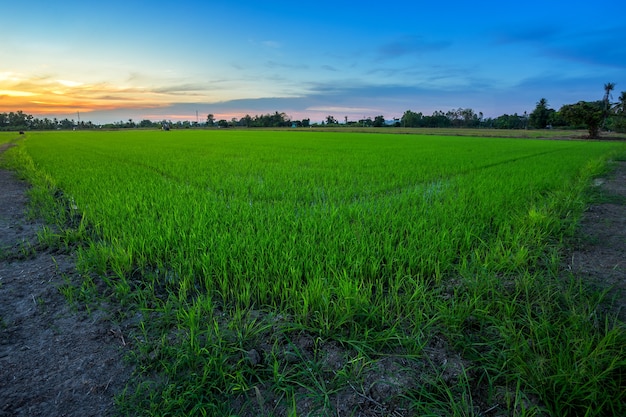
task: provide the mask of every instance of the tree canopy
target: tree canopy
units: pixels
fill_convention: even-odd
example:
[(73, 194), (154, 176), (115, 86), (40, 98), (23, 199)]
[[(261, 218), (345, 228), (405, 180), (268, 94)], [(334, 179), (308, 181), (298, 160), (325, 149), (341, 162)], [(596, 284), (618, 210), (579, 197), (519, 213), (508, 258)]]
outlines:
[(592, 102), (580, 101), (576, 104), (564, 105), (560, 111), (561, 115), (572, 125), (576, 126), (578, 125), (587, 127), (589, 134), (589, 138), (598, 138), (600, 129), (606, 117), (606, 108), (603, 100)]

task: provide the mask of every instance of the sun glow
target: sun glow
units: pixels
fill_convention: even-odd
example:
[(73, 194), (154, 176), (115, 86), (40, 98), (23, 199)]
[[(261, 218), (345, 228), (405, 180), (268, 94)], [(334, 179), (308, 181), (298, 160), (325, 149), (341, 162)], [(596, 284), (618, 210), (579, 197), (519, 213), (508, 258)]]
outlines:
[(17, 97), (26, 97), (38, 95), (37, 93), (31, 92), (22, 91), (6, 90), (0, 90), (0, 97), (2, 96)]
[(72, 81), (66, 80), (55, 80), (59, 83), (67, 87), (77, 87), (83, 85), (83, 83), (79, 82)]
[[(165, 106), (172, 101), (169, 95), (148, 87), (123, 84), (116, 84), (109, 82), (87, 82), (42, 76), (29, 76), (10, 72), (1, 72), (0, 77), (0, 112), (22, 111), (33, 114), (53, 114), (62, 111), (89, 111), (131, 108), (153, 108)], [(176, 101), (181, 101), (179, 96)]]

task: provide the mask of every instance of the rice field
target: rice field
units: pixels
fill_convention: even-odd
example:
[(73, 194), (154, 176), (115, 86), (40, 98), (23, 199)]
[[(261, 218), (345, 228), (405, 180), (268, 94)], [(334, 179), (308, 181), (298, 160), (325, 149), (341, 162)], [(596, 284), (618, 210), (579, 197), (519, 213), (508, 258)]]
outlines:
[[(626, 155), (623, 143), (425, 135), (367, 134), (350, 132), (214, 130), (208, 131), (33, 132), (8, 154), (35, 186), (31, 194), (35, 205), (53, 226), (41, 232), (42, 241), (77, 252), (77, 266), (85, 279), (63, 289), (74, 302), (88, 304), (104, 298), (118, 305), (116, 321), (132, 324), (132, 363), (138, 367), (137, 379), (119, 399), (121, 412), (130, 415), (354, 415), (381, 404), (389, 415), (478, 415), (497, 403), (499, 415), (604, 415), (624, 410), (626, 379), (625, 333), (623, 326), (599, 315), (597, 308), (600, 298), (573, 277), (562, 277), (561, 252), (585, 207), (585, 191), (594, 176), (604, 172), (608, 159)], [(395, 387), (384, 394), (373, 394), (375, 368), (397, 369)], [(341, 358), (330, 362), (329, 351)]]

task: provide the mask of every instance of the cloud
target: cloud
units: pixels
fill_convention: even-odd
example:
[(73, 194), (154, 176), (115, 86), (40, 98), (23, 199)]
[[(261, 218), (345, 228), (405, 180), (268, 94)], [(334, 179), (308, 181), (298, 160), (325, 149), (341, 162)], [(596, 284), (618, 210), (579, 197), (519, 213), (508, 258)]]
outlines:
[(194, 83), (190, 83), (186, 84), (182, 84), (165, 86), (157, 88), (152, 88), (146, 89), (155, 93), (164, 94), (172, 94), (176, 95), (183, 94), (188, 94), (194, 92), (205, 91), (210, 89), (206, 84)]
[(279, 42), (270, 40), (266, 40), (261, 42), (262, 45), (268, 48), (275, 49), (279, 49), (283, 46)]
[(437, 41), (429, 40), (422, 36), (417, 36), (407, 35), (384, 44), (378, 48), (378, 59), (385, 59), (396, 58), (408, 55), (420, 55), (426, 52), (433, 52), (442, 50), (451, 46), (452, 42), (448, 41)]
[(560, 42), (548, 45), (543, 51), (548, 55), (575, 62), (612, 67), (620, 69), (626, 69), (626, 44), (623, 39), (623, 35), (626, 31), (626, 26), (622, 26), (609, 29), (582, 32), (568, 36), (567, 38)]
[(0, 96), (17, 97), (27, 97), (39, 95), (37, 93), (25, 91), (9, 90), (0, 90)]
[(339, 113), (369, 113), (381, 111), (379, 109), (367, 107), (357, 107), (335, 106), (311, 106), (313, 107), (308, 107), (304, 110), (316, 112)]
[(494, 44), (499, 45), (505, 45), (519, 43), (541, 43), (550, 42), (558, 36), (561, 31), (556, 28), (543, 25), (544, 26), (525, 26), (506, 28), (496, 32), (491, 35)]
[(626, 44), (623, 40), (623, 35), (626, 31), (626, 26), (622, 26), (605, 29), (591, 30), (581, 29), (567, 30), (556, 27), (542, 26), (519, 28), (501, 30), (492, 34), (493, 44), (498, 45), (528, 45), (534, 48), (536, 54), (550, 58), (583, 64), (607, 66), (622, 69), (626, 68)]
[(560, 73), (550, 71), (531, 77), (522, 80), (517, 84), (511, 87), (515, 94), (528, 96), (530, 94), (541, 95), (533, 98), (535, 102), (542, 98), (546, 98), (553, 106), (553, 108), (559, 108), (564, 104), (574, 103), (583, 100), (591, 101), (601, 99), (604, 93), (603, 87), (604, 83), (612, 80), (604, 80), (602, 76), (596, 75), (573, 77), (565, 77)]
[(271, 61), (266, 61), (266, 66), (269, 68), (282, 68), (292, 70), (304, 70), (309, 68), (308, 65), (304, 64), (291, 64), (281, 63), (274, 61), (269, 60)]
[(322, 65), (320, 68), (326, 71), (334, 72), (338, 72), (339, 71), (336, 67), (329, 65)]

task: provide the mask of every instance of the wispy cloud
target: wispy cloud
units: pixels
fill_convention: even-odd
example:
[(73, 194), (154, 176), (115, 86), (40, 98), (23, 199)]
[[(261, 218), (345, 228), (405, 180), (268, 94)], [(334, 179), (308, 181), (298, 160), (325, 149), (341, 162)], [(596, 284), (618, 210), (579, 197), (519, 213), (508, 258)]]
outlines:
[(278, 62), (271, 60), (267, 61), (266, 61), (265, 65), (269, 68), (280, 68), (292, 70), (304, 70), (309, 68), (309, 66), (305, 64), (293, 64)]
[(387, 59), (396, 58), (408, 55), (421, 55), (424, 53), (438, 51), (445, 49), (452, 45), (452, 42), (440, 40), (430, 40), (423, 36), (407, 35), (381, 45), (378, 49), (378, 59)]
[(378, 112), (382, 111), (379, 108), (363, 107), (334, 106), (312, 106), (305, 109), (305, 110), (325, 113), (323, 112), (334, 113), (363, 113), (370, 114), (374, 112)]
[(495, 45), (505, 45), (519, 43), (544, 43), (553, 41), (560, 34), (560, 30), (553, 26), (544, 26), (527, 27), (529, 26), (507, 28), (501, 29), (491, 34), (491, 36)]
[(608, 66), (621, 69), (626, 69), (626, 43), (624, 42), (623, 35), (626, 31), (626, 26), (621, 26), (608, 29), (584, 31), (570, 35), (564, 40), (550, 44), (544, 49), (546, 54), (563, 59), (587, 64), (596, 65)]
[(38, 114), (56, 112), (60, 109), (69, 108), (85, 111), (101, 109), (139, 107), (137, 106), (150, 107), (161, 106), (174, 101), (180, 101), (180, 96), (187, 97), (189, 101), (200, 98), (208, 99), (208, 90), (205, 85), (192, 83), (168, 85), (161, 83), (155, 88), (106, 82), (89, 83), (80, 81), (62, 79), (52, 74), (32, 77), (14, 73), (9, 75), (5, 73), (0, 79), (0, 111), (13, 111), (17, 109)]
[(626, 31), (626, 26), (598, 29), (576, 28), (563, 29), (556, 26), (549, 27), (545, 26), (503, 29), (491, 34), (493, 44), (497, 46), (508, 45), (527, 45), (533, 47), (536, 55), (583, 64), (609, 66), (622, 69), (626, 68), (626, 44), (623, 40), (623, 35)]
[(271, 40), (267, 40), (261, 42), (262, 45), (268, 48), (275, 49), (279, 49), (282, 47), (281, 43), (276, 41)]

